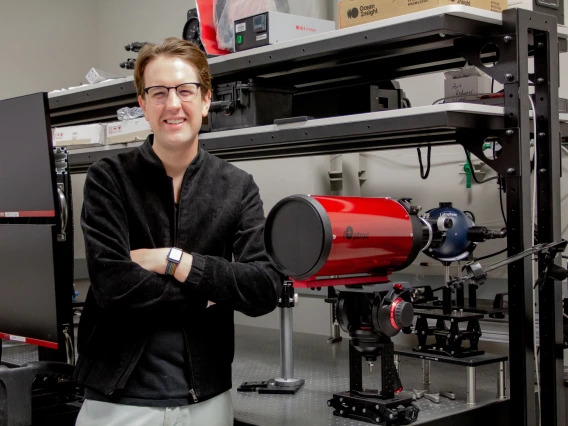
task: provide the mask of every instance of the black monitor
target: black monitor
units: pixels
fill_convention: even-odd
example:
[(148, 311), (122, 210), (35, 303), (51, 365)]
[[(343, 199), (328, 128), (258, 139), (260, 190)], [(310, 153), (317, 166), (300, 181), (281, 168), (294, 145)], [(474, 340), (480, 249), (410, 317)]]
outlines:
[(52, 142), (48, 101), (46, 93), (39, 93), (0, 101), (0, 224), (4, 218), (55, 218), (59, 210), (56, 203), (56, 190)]
[(7, 224), (0, 224), (0, 337), (7, 340), (23, 342), (48, 348), (57, 349), (59, 340), (57, 321), (55, 276), (54, 269), (54, 257), (55, 225)]

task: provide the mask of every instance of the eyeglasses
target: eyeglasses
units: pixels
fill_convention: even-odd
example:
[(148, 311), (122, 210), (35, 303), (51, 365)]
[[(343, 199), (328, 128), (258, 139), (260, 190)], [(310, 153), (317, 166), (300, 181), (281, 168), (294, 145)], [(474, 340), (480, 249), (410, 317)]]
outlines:
[(148, 96), (151, 102), (158, 104), (164, 104), (168, 98), (170, 89), (175, 89), (177, 95), (181, 101), (186, 102), (192, 101), (198, 93), (201, 85), (200, 83), (183, 83), (177, 86), (168, 87), (164, 86), (154, 86), (145, 88), (144, 91)]

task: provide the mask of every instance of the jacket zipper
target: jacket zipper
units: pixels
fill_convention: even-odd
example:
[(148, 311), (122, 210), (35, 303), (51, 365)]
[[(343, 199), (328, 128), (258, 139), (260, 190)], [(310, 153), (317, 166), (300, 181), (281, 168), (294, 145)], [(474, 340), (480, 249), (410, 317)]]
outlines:
[(172, 193), (173, 211), (174, 215), (173, 220), (174, 224), (173, 229), (173, 246), (178, 248), (177, 234), (179, 210), (180, 208), (180, 203), (178, 203), (178, 207), (177, 211), (175, 205), (176, 204), (175, 199), (175, 195), (173, 185), (173, 179), (169, 177), (170, 185), (171, 189), (172, 187)]
[[(117, 385), (121, 385), (120, 384), (126, 374), (130, 375), (131, 373), (134, 369), (143, 352), (146, 345), (147, 344), (144, 344), (137, 358), (135, 356), (135, 362), (132, 362), (133, 355), (129, 358), (128, 365), (120, 374), (119, 377), (116, 382)], [(115, 390), (114, 388), (108, 395), (110, 396), (114, 394)]]
[[(185, 328), (183, 328), (183, 332), (185, 344), (186, 351), (188, 356), (189, 367), (191, 376), (190, 379), (190, 386), (189, 393), (192, 398), (194, 403), (199, 402), (198, 395), (196, 391), (194, 390), (195, 386), (195, 381), (193, 373), (193, 367), (191, 355), (189, 348), (189, 340), (187, 336)], [(178, 233), (179, 219), (181, 207), (181, 201), (178, 205), (177, 215), (176, 213), (175, 204), (175, 195), (173, 192), (173, 179), (171, 185), (174, 204), (174, 246), (178, 248)], [(181, 200), (181, 193), (180, 195), (180, 202)], [(183, 185), (183, 179), (182, 181), (182, 187)]]
[(199, 401), (197, 392), (194, 390), (195, 386), (195, 380), (193, 372), (193, 367), (191, 355), (189, 348), (189, 340), (187, 336), (185, 328), (183, 329), (184, 341), (185, 339), (186, 348), (190, 370), (190, 375), (191, 375), (190, 379), (191, 383), (191, 389), (189, 389), (189, 393), (193, 400), (195, 404)]

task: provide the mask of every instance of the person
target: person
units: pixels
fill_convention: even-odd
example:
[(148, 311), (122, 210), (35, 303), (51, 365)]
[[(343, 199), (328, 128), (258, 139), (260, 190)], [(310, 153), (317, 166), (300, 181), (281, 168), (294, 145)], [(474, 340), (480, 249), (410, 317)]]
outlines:
[(74, 378), (85, 387), (85, 401), (77, 419), (77, 426), (172, 425), (227, 426), (233, 424), (231, 396), (231, 365), (234, 354), (234, 310), (250, 316), (264, 315), (276, 308), (282, 278), (268, 260), (263, 241), (265, 219), (259, 190), (251, 175), (201, 149), (198, 142), (198, 133), (211, 103), (211, 78), (206, 56), (191, 42), (169, 37), (161, 45), (147, 44), (139, 52), (134, 73), (139, 103), (153, 131), (141, 146), (116, 156), (103, 158), (91, 166), (86, 177), (81, 222), (84, 234), (88, 269), (91, 283), (81, 317), (78, 339), (78, 357)]

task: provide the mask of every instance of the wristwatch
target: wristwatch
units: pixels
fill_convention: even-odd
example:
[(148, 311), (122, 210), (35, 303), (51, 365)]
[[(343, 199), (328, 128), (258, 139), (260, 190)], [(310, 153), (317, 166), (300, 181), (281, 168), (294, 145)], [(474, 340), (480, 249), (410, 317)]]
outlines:
[(167, 264), (166, 271), (166, 275), (169, 275), (174, 276), (175, 272), (176, 269), (181, 260), (183, 254), (182, 250), (178, 248), (172, 247), (169, 252), (167, 258), (168, 263)]

